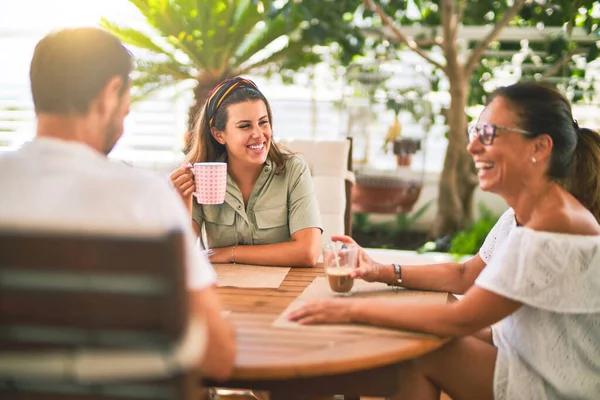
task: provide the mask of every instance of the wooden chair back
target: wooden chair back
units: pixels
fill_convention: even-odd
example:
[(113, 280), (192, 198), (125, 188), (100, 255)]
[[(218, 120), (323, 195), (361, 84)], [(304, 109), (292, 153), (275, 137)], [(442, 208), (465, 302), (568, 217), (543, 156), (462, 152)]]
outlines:
[[(29, 357), (51, 352), (74, 353), (84, 350), (168, 351), (185, 332), (188, 316), (188, 299), (185, 283), (185, 269), (182, 233), (172, 232), (150, 236), (114, 236), (41, 232), (0, 232), (0, 350)], [(29, 376), (22, 379), (13, 376), (7, 379), (0, 376), (0, 399), (37, 399), (182, 399), (188, 395), (187, 375), (178, 371), (174, 375), (148, 381), (87, 383), (78, 381), (75, 377), (60, 382), (45, 378), (42, 372), (37, 380)]]

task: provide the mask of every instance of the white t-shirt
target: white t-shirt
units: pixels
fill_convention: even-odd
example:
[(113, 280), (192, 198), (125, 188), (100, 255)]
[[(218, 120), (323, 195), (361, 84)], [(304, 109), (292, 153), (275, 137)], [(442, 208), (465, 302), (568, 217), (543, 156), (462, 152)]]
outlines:
[(494, 399), (600, 399), (600, 236), (587, 236), (542, 232), (516, 226), (514, 210), (509, 209), (503, 215), (488, 236), (480, 251), (480, 255), (487, 265), (475, 282), (477, 286), (522, 303), (520, 309), (504, 319), (493, 330), (494, 343), (498, 348), (494, 379)]
[(198, 251), (188, 212), (167, 180), (149, 171), (136, 169), (119, 162), (112, 161), (84, 144), (48, 138), (37, 138), (16, 151), (0, 155), (0, 227), (71, 231), (86, 233), (145, 234), (161, 233), (174, 229), (183, 231), (186, 237), (185, 245), (188, 275), (188, 288), (201, 289), (215, 283), (216, 275), (209, 261)]

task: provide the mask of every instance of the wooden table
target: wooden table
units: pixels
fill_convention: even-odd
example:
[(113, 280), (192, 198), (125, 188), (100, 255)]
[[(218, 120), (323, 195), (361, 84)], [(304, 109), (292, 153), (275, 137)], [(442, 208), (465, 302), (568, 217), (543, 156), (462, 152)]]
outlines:
[(279, 289), (246, 289), (226, 287), (217, 288), (224, 309), (232, 311), (228, 317), (237, 329), (238, 353), (233, 377), (225, 383), (208, 382), (209, 385), (232, 388), (243, 388), (271, 391), (271, 400), (286, 399), (305, 399), (313, 395), (325, 395), (342, 394), (349, 398), (361, 396), (389, 396), (397, 390), (400, 362), (417, 357), (440, 347), (446, 341), (442, 339), (392, 336), (375, 332), (363, 333), (344, 333), (315, 330), (275, 328), (270, 326), (280, 313), (318, 276), (324, 276), (322, 267), (318, 266), (314, 268), (292, 268)]

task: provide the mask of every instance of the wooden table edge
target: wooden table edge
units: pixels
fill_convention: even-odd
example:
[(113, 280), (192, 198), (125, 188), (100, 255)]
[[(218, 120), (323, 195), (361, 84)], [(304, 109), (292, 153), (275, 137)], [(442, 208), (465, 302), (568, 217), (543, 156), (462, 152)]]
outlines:
[(301, 364), (296, 364), (292, 366), (282, 365), (275, 369), (272, 364), (264, 367), (259, 366), (239, 367), (235, 367), (230, 380), (282, 380), (296, 378), (306, 378), (355, 372), (368, 370), (405, 361), (416, 358), (435, 350), (441, 347), (448, 342), (451, 338), (435, 338), (423, 338), (408, 348), (406, 347), (397, 351), (392, 351), (376, 356), (378, 357), (371, 356), (353, 360), (353, 364), (359, 364), (355, 367), (349, 367), (345, 361), (338, 361), (337, 363), (325, 362)]

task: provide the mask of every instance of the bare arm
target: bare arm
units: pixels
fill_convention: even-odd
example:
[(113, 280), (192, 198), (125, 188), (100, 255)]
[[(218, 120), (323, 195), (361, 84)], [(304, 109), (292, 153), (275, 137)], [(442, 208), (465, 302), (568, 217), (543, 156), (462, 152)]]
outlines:
[(352, 321), (430, 333), (442, 336), (465, 336), (479, 331), (497, 322), (516, 311), (522, 304), (476, 286), (469, 290), (462, 300), (454, 303), (433, 305), (422, 304), (394, 305), (390, 303), (370, 301), (366, 302), (356, 302), (351, 313)]
[[(463, 294), (472, 287), (476, 279), (486, 265), (479, 255), (477, 254), (469, 260), (463, 263), (448, 263), (425, 265), (402, 265), (402, 286), (411, 289), (445, 291), (459, 294)], [(383, 267), (392, 274), (392, 283), (394, 278), (393, 271), (392, 265)]]
[(492, 330), (491, 326), (482, 329), (472, 335), (473, 336), (489, 344), (494, 344), (493, 341), (493, 337)]
[(429, 333), (441, 336), (457, 337), (472, 334), (481, 330), (513, 313), (520, 307), (521, 303), (514, 301), (478, 287), (474, 285), (461, 301), (444, 304), (401, 304), (374, 299), (368, 300), (329, 299), (311, 303), (290, 314), (289, 318), (304, 324), (310, 324), (332, 322), (354, 322)]
[(233, 261), (239, 263), (293, 267), (311, 267), (315, 266), (321, 250), (321, 231), (317, 228), (305, 228), (294, 233), (291, 237), (291, 241), (273, 244), (257, 245), (242, 245), (213, 249), (215, 252), (210, 258), (211, 263), (229, 263)]
[[(407, 265), (401, 264), (402, 274), (402, 286), (411, 289), (445, 291), (460, 294), (465, 293), (474, 283), (486, 264), (477, 253), (474, 257), (464, 263), (444, 263), (424, 265)], [(370, 282), (396, 283), (393, 266), (389, 264), (381, 264), (372, 259), (361, 247), (359, 253), (359, 263), (353, 274), (354, 278), (360, 278)], [(356, 243), (353, 239), (347, 236), (333, 236), (332, 240), (347, 243)]]
[(199, 236), (200, 238), (201, 231), (200, 233), (200, 228), (198, 224), (195, 220), (192, 219), (192, 226), (193, 230), (198, 238)]
[(234, 364), (236, 349), (234, 331), (230, 324), (222, 318), (220, 304), (215, 287), (210, 287), (205, 289), (191, 292), (191, 312), (202, 317), (206, 321), (208, 334), (208, 340), (207, 349), (200, 368), (203, 374), (208, 377), (217, 380), (224, 380), (230, 376)]

